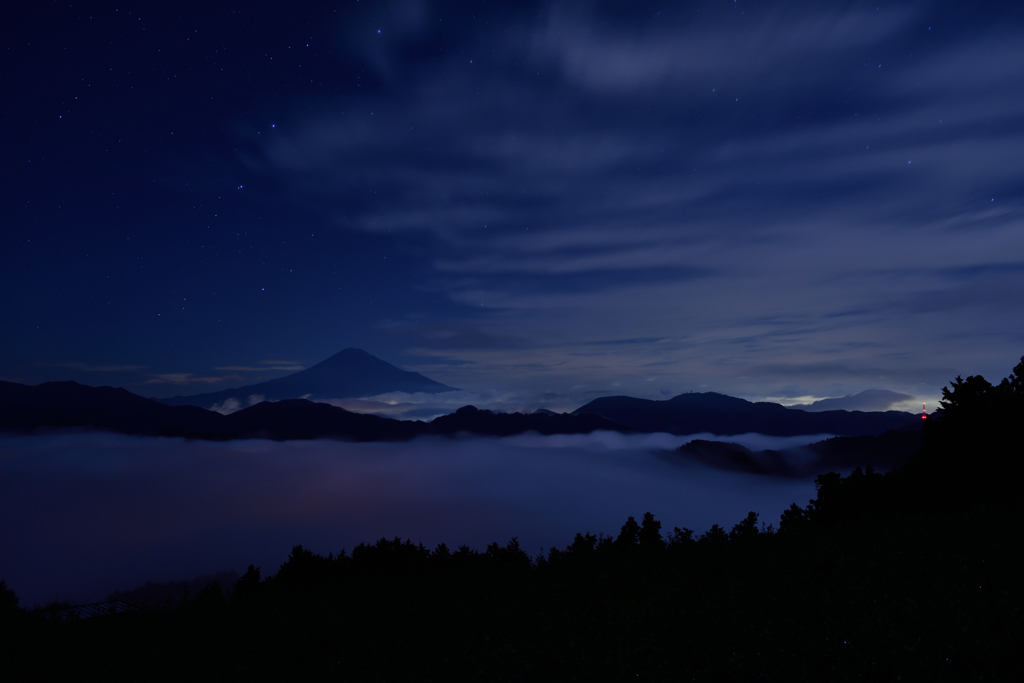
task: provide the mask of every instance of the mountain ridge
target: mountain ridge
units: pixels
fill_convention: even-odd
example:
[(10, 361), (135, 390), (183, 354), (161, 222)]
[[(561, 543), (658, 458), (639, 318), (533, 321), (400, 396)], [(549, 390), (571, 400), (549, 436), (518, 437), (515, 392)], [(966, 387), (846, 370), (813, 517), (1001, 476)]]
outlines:
[[(539, 434), (584, 434), (600, 431), (632, 432), (637, 430), (588, 411), (579, 415), (550, 413), (497, 413), (468, 406), (428, 422), (398, 420), (374, 415), (355, 413), (330, 404), (294, 399), (260, 403), (227, 415), (194, 406), (169, 406), (119, 388), (86, 386), (70, 381), (30, 386), (0, 381), (0, 430), (24, 434), (87, 430), (112, 432), (137, 436), (171, 437), (222, 441), (238, 439), (300, 440), (333, 439), (359, 442), (405, 442), (420, 437), (452, 437), (461, 434), (500, 438), (532, 431)], [(883, 435), (839, 436), (804, 447), (755, 452), (737, 444), (719, 441), (693, 440), (676, 450), (676, 454), (715, 468), (776, 476), (804, 476), (819, 469), (869, 464), (886, 468), (910, 458), (920, 441), (920, 431), (886, 431)]]
[(868, 389), (861, 392), (838, 397), (820, 399), (808, 404), (791, 405), (790, 408), (803, 410), (809, 412), (819, 412), (831, 410), (864, 411), (879, 411), (882, 405), (886, 410), (893, 404), (912, 400), (913, 396), (883, 389)]
[(886, 471), (907, 461), (922, 445), (922, 431), (903, 431), (889, 430), (879, 435), (865, 436), (838, 436), (801, 446), (772, 449), (754, 450), (733, 442), (695, 439), (675, 449), (674, 454), (718, 469), (786, 477), (800, 477), (818, 473), (824, 468), (851, 470), (855, 467), (871, 467), (877, 471)]
[(597, 399), (568, 414), (538, 413), (496, 413), (467, 406), (427, 423), (355, 413), (336, 406), (300, 399), (262, 402), (227, 415), (190, 405), (171, 406), (115, 387), (89, 387), (70, 381), (30, 386), (0, 381), (0, 429), (24, 433), (45, 429), (96, 429), (130, 434), (211, 439), (253, 438), (288, 439), (333, 438), (356, 440), (405, 440), (421, 434), (449, 435), (462, 432), (500, 437), (532, 430), (542, 434), (585, 433), (597, 430), (686, 434), (712, 433), (724, 436), (752, 432), (780, 436), (823, 434), (846, 436), (873, 436), (891, 429), (920, 429), (917, 416), (907, 413), (849, 413), (842, 411), (808, 413), (773, 404), (757, 404), (720, 394), (685, 394), (663, 402), (621, 396)]
[(333, 405), (301, 399), (262, 402), (227, 415), (191, 405), (172, 406), (114, 387), (90, 387), (71, 381), (46, 383), (34, 386), (0, 381), (0, 431), (24, 434), (69, 430), (105, 431), (140, 436), (179, 437), (212, 440), (259, 438), (275, 440), (296, 440), (326, 438), (354, 441), (405, 441), (421, 436), (452, 436), (463, 433), (485, 436), (506, 436), (532, 431), (544, 434), (581, 434), (597, 430), (628, 431), (625, 427), (593, 415), (583, 416), (509, 413), (495, 413), (469, 406), (430, 422), (400, 420), (368, 414), (355, 413)]
[[(330, 404), (300, 399), (261, 402), (227, 415), (190, 405), (172, 406), (114, 387), (89, 387), (69, 380), (32, 386), (0, 381), (0, 431), (27, 434), (87, 430), (136, 435), (224, 441), (256, 438), (274, 440), (333, 439), (360, 442), (400, 442), (422, 437), (450, 437), (462, 434), (489, 437), (503, 437), (530, 432), (546, 435), (591, 433), (595, 431), (638, 432), (671, 430), (672, 425), (661, 424), (658, 429), (616, 421), (591, 408), (652, 406), (669, 413), (689, 410), (691, 433), (717, 432), (728, 418), (721, 410), (789, 416), (787, 409), (776, 404), (757, 404), (721, 394), (687, 394), (665, 401), (612, 397), (591, 402), (572, 413), (498, 413), (466, 406), (428, 422), (402, 420), (352, 412)], [(920, 441), (920, 430), (906, 429), (898, 433), (889, 427), (870, 434), (855, 434), (837, 437), (805, 447), (756, 452), (728, 442), (694, 440), (677, 450), (678, 454), (716, 468), (779, 476), (803, 476), (816, 467), (848, 467), (859, 463), (886, 467), (909, 458)], [(864, 421), (865, 414), (844, 414), (859, 422), (846, 431), (863, 431), (879, 422)], [(836, 415), (791, 411), (820, 421), (811, 426), (821, 429), (821, 414), (837, 428)], [(890, 422), (902, 423), (911, 414), (875, 414)], [(730, 433), (756, 431), (749, 420)], [(704, 419), (694, 423), (695, 415)]]
[(774, 436), (793, 436), (809, 434), (832, 434), (842, 436), (860, 436), (880, 434), (890, 429), (915, 429), (920, 427), (918, 416), (900, 411), (868, 412), (835, 410), (814, 412), (787, 408), (779, 404), (764, 402), (754, 402), (713, 392), (681, 394), (662, 401), (624, 396), (600, 397), (573, 411), (572, 415), (593, 413), (641, 432), (664, 432), (680, 435), (708, 432), (722, 436), (753, 432)]

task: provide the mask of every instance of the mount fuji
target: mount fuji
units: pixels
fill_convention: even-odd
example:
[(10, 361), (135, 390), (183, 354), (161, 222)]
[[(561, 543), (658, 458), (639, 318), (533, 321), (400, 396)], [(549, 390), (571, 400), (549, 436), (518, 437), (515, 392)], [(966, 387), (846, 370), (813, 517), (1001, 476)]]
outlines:
[(358, 398), (393, 392), (418, 393), (437, 393), (457, 390), (417, 373), (400, 369), (360, 349), (348, 348), (311, 367), (287, 376), (255, 384), (203, 394), (154, 399), (171, 406), (192, 405), (209, 409), (234, 399), (240, 408), (262, 401), (276, 401), (300, 398), (319, 400), (342, 398)]

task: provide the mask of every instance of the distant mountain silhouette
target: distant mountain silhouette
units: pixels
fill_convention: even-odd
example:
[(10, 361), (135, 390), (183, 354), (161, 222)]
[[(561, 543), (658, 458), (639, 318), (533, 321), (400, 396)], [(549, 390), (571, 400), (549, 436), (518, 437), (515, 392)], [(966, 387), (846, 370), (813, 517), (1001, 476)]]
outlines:
[(274, 401), (303, 398), (317, 399), (358, 398), (392, 392), (418, 393), (436, 393), (456, 390), (415, 372), (402, 370), (360, 349), (348, 348), (309, 368), (284, 377), (241, 387), (208, 393), (154, 400), (173, 406), (191, 405), (207, 408), (222, 406), (230, 399), (236, 399), (239, 408), (263, 401)]
[(421, 422), (403, 421), (373, 415), (354, 413), (326, 403), (316, 403), (303, 399), (290, 399), (274, 402), (263, 402), (223, 417), (226, 438), (260, 438), (276, 440), (300, 440), (322, 438), (331, 438), (354, 441), (405, 441), (428, 432), (427, 425)]
[(675, 452), (708, 465), (720, 469), (760, 474), (768, 474), (767, 470), (751, 458), (751, 450), (737, 443), (703, 440), (693, 440), (677, 448)]
[(719, 469), (780, 476), (806, 476), (826, 471), (870, 466), (877, 471), (885, 471), (907, 462), (923, 444), (921, 430), (896, 431), (891, 430), (877, 436), (835, 437), (803, 446), (777, 450), (753, 451), (737, 443), (702, 440), (693, 440), (676, 449), (675, 453)]
[(227, 416), (195, 406), (171, 406), (112, 387), (89, 387), (73, 382), (52, 382), (33, 387), (0, 381), (0, 429), (24, 433), (37, 433), (41, 431), (75, 429), (108, 431), (134, 435), (165, 436), (220, 440), (243, 438), (293, 439), (336, 438), (359, 441), (406, 440), (425, 432), (425, 424), (353, 413), (333, 406), (300, 399), (261, 403)]
[(0, 382), (0, 429), (21, 432), (32, 432), (47, 428), (100, 430), (139, 435), (216, 437), (221, 428), (223, 416), (195, 406), (169, 406), (134, 394), (124, 389), (108, 387), (90, 387), (71, 381), (63, 381), (31, 386), (8, 382)]
[(731, 435), (754, 432), (773, 436), (790, 436), (825, 433), (847, 436), (876, 435), (891, 429), (919, 428), (917, 415), (898, 411), (876, 412), (858, 412), (836, 411), (812, 412), (790, 409), (775, 403), (753, 402), (712, 392), (682, 394), (668, 400), (661, 401), (619, 396), (599, 398), (572, 412), (573, 416), (593, 413), (639, 432), (665, 432), (682, 435), (707, 432), (719, 435)]
[(826, 398), (807, 404), (788, 406), (792, 409), (798, 409), (810, 412), (819, 412), (831, 410), (864, 411), (874, 411), (885, 410), (894, 404), (911, 400), (912, 396), (887, 390), (875, 389), (870, 389), (858, 393), (836, 398)]
[(891, 430), (877, 436), (836, 437), (811, 444), (806, 449), (828, 463), (832, 467), (840, 469), (869, 465), (879, 471), (885, 471), (908, 460), (922, 444), (922, 430)]
[(916, 416), (903, 413), (863, 413), (790, 411), (776, 404), (757, 404), (718, 394), (687, 394), (665, 402), (621, 397), (595, 400), (571, 414), (531, 413), (496, 413), (467, 406), (427, 423), (355, 413), (329, 404), (296, 399), (262, 402), (227, 415), (189, 405), (171, 406), (112, 387), (89, 387), (73, 382), (54, 382), (33, 386), (0, 381), (0, 429), (22, 433), (67, 429), (103, 430), (127, 434), (212, 439), (262, 438), (278, 440), (328, 438), (358, 441), (404, 441), (420, 435), (454, 435), (460, 433), (503, 437), (530, 431), (542, 434), (578, 434), (601, 430), (628, 432), (666, 431), (679, 434), (706, 432), (733, 434), (749, 432), (782, 435), (818, 433), (867, 434), (893, 426), (919, 428)]
[(577, 416), (536, 414), (532, 415), (496, 413), (469, 406), (430, 422), (406, 421), (352, 412), (329, 404), (297, 399), (263, 402), (227, 415), (193, 406), (171, 406), (112, 387), (90, 387), (69, 381), (30, 386), (0, 381), (0, 430), (27, 433), (74, 429), (107, 431), (136, 435), (167, 436), (219, 440), (254, 438), (281, 440), (329, 438), (356, 441), (404, 441), (423, 435), (452, 435), (463, 433), (490, 436), (505, 436), (531, 431), (547, 434), (565, 433), (569, 434), (588, 433), (599, 429), (625, 431), (624, 427), (594, 415)]
[(473, 406), (465, 406), (451, 414), (435, 418), (430, 424), (433, 434), (455, 434), (461, 432), (484, 435), (505, 436), (531, 431), (546, 435), (557, 434), (573, 434), (588, 433), (599, 430), (616, 431), (630, 431), (623, 426), (593, 414), (575, 416), (538, 411), (530, 414), (514, 413), (497, 413), (487, 410), (480, 410)]

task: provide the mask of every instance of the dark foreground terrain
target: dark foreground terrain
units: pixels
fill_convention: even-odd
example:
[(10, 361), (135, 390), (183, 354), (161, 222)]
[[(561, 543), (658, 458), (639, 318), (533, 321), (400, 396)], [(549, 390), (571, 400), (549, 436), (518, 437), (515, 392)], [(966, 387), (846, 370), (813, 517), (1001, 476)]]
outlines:
[(866, 522), (812, 538), (783, 534), (671, 543), (665, 548), (630, 547), (587, 550), (587, 539), (543, 562), (533, 563), (512, 545), (478, 554), (429, 554), (413, 545), (386, 541), (359, 550), (341, 564), (297, 550), (271, 581), (259, 584), (248, 574), (227, 600), (212, 587), (180, 607), (57, 623), (26, 614), (8, 623), (3, 641), (5, 680), (56, 680), (84, 673), (115, 680), (324, 680), (781, 680), (1012, 680), (1016, 674), (1021, 633), (1019, 547), (1006, 541), (1020, 534), (1021, 511), (980, 507), (956, 514)]
[(297, 547), (275, 575), (265, 578), (253, 567), (231, 587), (212, 583), (192, 597), (128, 613), (62, 621), (14, 609), (12, 593), (3, 592), (0, 649), (4, 680), (52, 680), (81, 677), (158, 680), (779, 680), (995, 681), (1016, 680), (1022, 631), (1020, 564), (1024, 516), (1019, 496), (1024, 359), (1012, 375), (995, 387), (979, 377), (957, 378), (937, 418), (925, 427), (923, 446), (914, 460), (883, 475), (867, 471), (819, 476), (817, 498), (804, 509), (793, 504), (775, 528), (761, 525), (753, 513), (730, 529), (715, 526), (699, 536), (683, 528), (665, 534), (653, 516), (627, 520), (615, 539), (580, 533), (568, 546), (531, 559), (513, 541), (478, 552), (466, 548), (430, 550), (407, 541), (385, 539), (327, 558)]

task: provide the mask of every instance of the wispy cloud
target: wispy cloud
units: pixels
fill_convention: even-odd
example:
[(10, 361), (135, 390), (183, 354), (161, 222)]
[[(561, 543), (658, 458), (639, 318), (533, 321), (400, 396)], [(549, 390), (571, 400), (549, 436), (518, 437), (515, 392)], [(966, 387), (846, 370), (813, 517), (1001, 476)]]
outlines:
[(833, 398), (824, 398), (792, 406), (811, 411), (842, 410), (869, 411), (882, 411), (895, 409), (894, 406), (904, 406), (913, 401), (915, 397), (905, 394), (884, 390), (875, 389)]
[(750, 7), (750, 22), (737, 22), (736, 12), (717, 12), (706, 6), (704, 17), (679, 7), (649, 25), (612, 27), (595, 16), (556, 7), (545, 27), (536, 32), (531, 45), (534, 62), (544, 67), (553, 62), (568, 81), (611, 94), (654, 88), (730, 86), (740, 77), (765, 89), (810, 84), (831, 78), (824, 62), (857, 47), (874, 45), (903, 29), (919, 14), (909, 7), (863, 8), (825, 8), (811, 15), (779, 4), (773, 8)]
[[(252, 379), (240, 374), (200, 375), (193, 373), (156, 373), (143, 383), (151, 386), (161, 384), (170, 385), (204, 384), (209, 385), (232, 381), (252, 381)], [(254, 366), (237, 365), (227, 366), (217, 366), (212, 369), (225, 373), (242, 373), (297, 372), (303, 370), (303, 366), (293, 361), (265, 360)], [(228, 413), (238, 410), (241, 406), (230, 403), (213, 409)]]
[(53, 363), (52, 365), (56, 367), (64, 367), (87, 372), (139, 372), (148, 369), (148, 366), (139, 365), (117, 364), (96, 364), (72, 362), (66, 363)]
[[(1000, 372), (1016, 356), (1024, 295), (1024, 206), (1017, 195), (1024, 139), (1015, 123), (1024, 113), (1024, 94), (1008, 86), (1020, 73), (1021, 34), (1014, 26), (936, 42), (927, 5), (907, 3), (884, 7), (772, 5), (742, 8), (702, 4), (649, 15), (555, 6), (504, 31), (464, 37), (466, 51), (488, 45), (487, 69), (442, 56), (423, 67), (400, 96), (296, 112), (287, 132), (260, 142), (248, 165), (283, 182), (294, 197), (319, 207), (347, 231), (427, 235), (433, 276), (421, 287), (446, 294), (456, 308), (387, 329), (440, 370), (445, 382), (479, 389), (513, 382), (526, 393), (563, 390), (579, 381), (648, 393), (704, 388), (762, 397), (797, 380), (807, 396), (822, 397), (838, 381), (854, 392), (877, 387), (928, 399), (969, 361), (970, 336), (989, 349), (976, 358), (988, 372)], [(657, 339), (658, 343), (593, 347), (606, 339)], [(399, 50), (399, 40), (374, 49)]]
[(245, 398), (244, 404), (241, 399), (234, 397), (229, 397), (221, 402), (216, 402), (207, 409), (223, 414), (228, 415), (247, 407), (255, 405), (265, 400), (265, 396), (258, 394), (252, 394)]
[(272, 364), (268, 364), (257, 366), (215, 366), (213, 369), (228, 372), (257, 372), (278, 371), (297, 372), (303, 370), (303, 366), (295, 364), (282, 364), (276, 363)]
[(222, 376), (197, 376), (192, 373), (164, 373), (157, 374), (145, 381), (144, 384), (162, 384), (183, 385), (195, 383), (204, 384), (216, 384), (231, 379), (241, 379), (240, 377)]
[(373, 414), (399, 419), (429, 421), (439, 416), (449, 414), (464, 406), (469, 405), (497, 412), (531, 412), (536, 409), (538, 397), (491, 390), (484, 390), (479, 392), (465, 391), (456, 391), (436, 393), (418, 393), (392, 392), (375, 396), (359, 398), (317, 399), (321, 402), (328, 403), (355, 412)]

